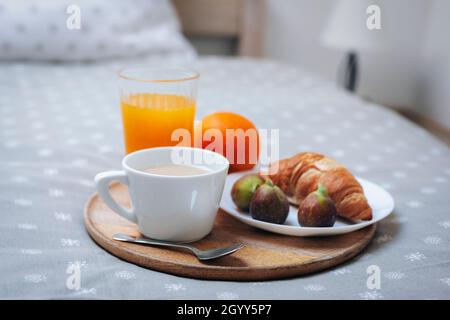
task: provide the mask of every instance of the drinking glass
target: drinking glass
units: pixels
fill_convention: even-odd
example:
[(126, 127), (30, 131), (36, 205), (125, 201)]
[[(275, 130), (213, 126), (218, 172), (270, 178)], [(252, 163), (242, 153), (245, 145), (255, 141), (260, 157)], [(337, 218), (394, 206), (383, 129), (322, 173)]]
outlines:
[(197, 72), (182, 68), (157, 68), (134, 67), (121, 70), (119, 74), (121, 92), (120, 97), (125, 147), (126, 154), (137, 150), (155, 147), (172, 146), (180, 143), (172, 139), (172, 133), (178, 129), (185, 129), (193, 140), (194, 121), (196, 106), (196, 95), (199, 76)]

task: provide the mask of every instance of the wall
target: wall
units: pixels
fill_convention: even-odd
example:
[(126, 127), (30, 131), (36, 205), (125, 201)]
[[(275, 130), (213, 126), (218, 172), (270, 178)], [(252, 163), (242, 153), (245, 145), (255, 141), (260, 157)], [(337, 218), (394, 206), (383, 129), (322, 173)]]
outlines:
[(265, 51), (266, 56), (275, 59), (279, 59), (304, 66), (319, 73), (324, 77), (328, 79), (334, 79), (337, 66), (340, 58), (340, 54), (321, 46), (318, 41), (325, 21), (328, 17), (333, 4), (333, 0), (266, 0), (267, 7)]
[[(358, 93), (379, 103), (391, 106), (409, 108), (423, 112), (450, 128), (450, 95), (446, 87), (450, 87), (450, 58), (448, 41), (444, 43), (443, 38), (448, 39), (450, 7), (450, 0), (389, 0), (382, 7), (382, 20), (390, 29), (396, 44), (396, 51), (380, 53), (362, 52), (360, 56), (360, 79)], [(265, 53), (267, 57), (301, 65), (320, 74), (324, 78), (335, 81), (339, 64), (343, 56), (343, 52), (333, 49), (323, 47), (319, 42), (320, 35), (337, 0), (267, 0), (267, 23)], [(439, 55), (439, 61), (435, 58)]]
[(421, 113), (425, 113), (450, 128), (450, 37), (449, 33), (450, 29), (450, 1), (446, 0), (434, 0), (431, 7), (430, 16), (422, 58), (424, 63), (421, 66), (420, 89), (417, 93), (417, 99)]

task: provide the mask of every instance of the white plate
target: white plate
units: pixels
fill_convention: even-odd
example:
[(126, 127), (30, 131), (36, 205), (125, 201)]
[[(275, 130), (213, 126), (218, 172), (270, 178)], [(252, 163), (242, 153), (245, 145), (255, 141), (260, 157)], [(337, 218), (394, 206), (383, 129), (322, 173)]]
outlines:
[(373, 217), (371, 221), (365, 221), (357, 223), (353, 223), (338, 219), (333, 227), (327, 227), (317, 228), (300, 226), (297, 219), (297, 207), (291, 205), (288, 217), (285, 223), (282, 225), (260, 221), (253, 219), (249, 213), (241, 211), (236, 207), (232, 200), (230, 192), (235, 181), (243, 175), (250, 173), (244, 172), (242, 173), (236, 173), (228, 175), (221, 202), (220, 207), (229, 214), (241, 221), (251, 226), (276, 233), (293, 236), (325, 236), (342, 234), (351, 232), (373, 224), (387, 217), (394, 210), (394, 201), (391, 195), (381, 187), (376, 184), (361, 178), (357, 178), (364, 190), (364, 192), (372, 209), (372, 213)]

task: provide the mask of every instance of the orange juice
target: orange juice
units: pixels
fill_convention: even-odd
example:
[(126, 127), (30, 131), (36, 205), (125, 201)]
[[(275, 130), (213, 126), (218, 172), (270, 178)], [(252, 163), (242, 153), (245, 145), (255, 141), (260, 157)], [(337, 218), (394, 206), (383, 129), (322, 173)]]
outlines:
[(178, 141), (171, 141), (171, 135), (174, 130), (180, 128), (187, 129), (193, 136), (193, 131), (195, 111), (195, 102), (184, 96), (169, 94), (139, 93), (122, 97), (121, 105), (126, 154), (130, 153), (134, 151), (146, 148), (165, 146), (172, 146), (178, 144)]

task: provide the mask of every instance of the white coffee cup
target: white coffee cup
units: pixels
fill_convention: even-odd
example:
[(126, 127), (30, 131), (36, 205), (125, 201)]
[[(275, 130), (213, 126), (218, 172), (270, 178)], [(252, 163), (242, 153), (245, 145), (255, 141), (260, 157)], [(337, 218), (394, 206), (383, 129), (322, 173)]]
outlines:
[[(198, 240), (206, 236), (212, 230), (222, 194), (228, 170), (229, 164), (226, 158), (217, 153), (202, 149), (185, 147), (163, 147), (140, 150), (129, 154), (122, 161), (123, 171), (110, 171), (97, 174), (95, 180), (99, 194), (106, 204), (114, 211), (123, 217), (137, 224), (140, 232), (145, 236), (156, 239), (178, 242), (190, 242)], [(152, 174), (142, 171), (148, 167), (166, 165), (169, 164), (178, 164), (200, 166), (208, 170), (203, 174), (187, 176), (173, 176)], [(128, 209), (121, 206), (113, 199), (109, 191), (109, 185), (110, 181), (117, 181), (128, 186), (132, 207)]]

